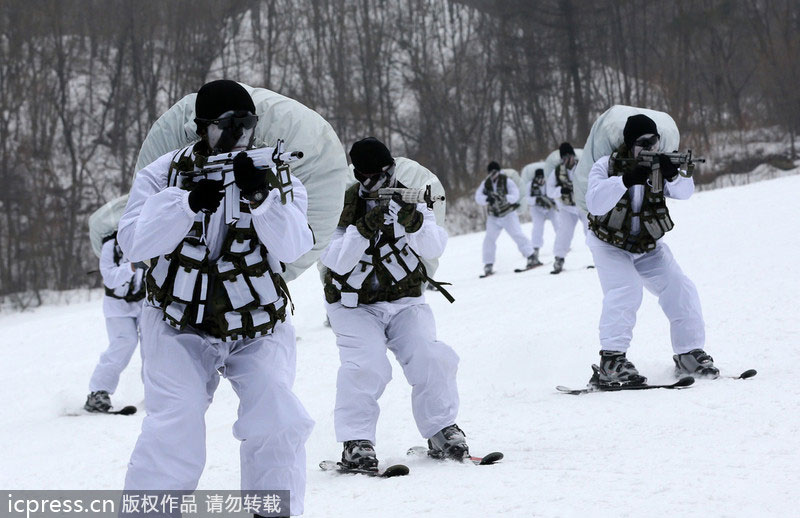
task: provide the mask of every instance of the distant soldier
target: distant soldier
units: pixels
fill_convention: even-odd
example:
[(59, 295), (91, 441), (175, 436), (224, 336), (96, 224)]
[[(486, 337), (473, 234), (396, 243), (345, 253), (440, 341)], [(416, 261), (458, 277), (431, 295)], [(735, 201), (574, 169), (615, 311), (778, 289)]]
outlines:
[(573, 186), (574, 175), (577, 162), (576, 153), (570, 143), (564, 142), (558, 147), (562, 162), (555, 169), (554, 173), (548, 178), (547, 194), (555, 200), (558, 207), (557, 230), (554, 248), (554, 267), (551, 273), (557, 274), (562, 271), (566, 255), (569, 251), (576, 223), (581, 222), (585, 234), (587, 231), (588, 221), (575, 204)]
[(486, 232), (483, 244), (484, 277), (493, 274), (493, 264), (495, 260), (496, 248), (496, 240), (504, 228), (517, 244), (519, 250), (527, 260), (527, 268), (535, 266), (536, 260), (533, 247), (529, 239), (523, 233), (516, 210), (519, 206), (520, 192), (515, 182), (502, 173), (500, 165), (493, 160), (487, 167), (488, 175), (475, 192), (474, 199), (481, 206), (487, 206), (488, 212), (486, 223)]
[(145, 293), (142, 268), (138, 268), (124, 257), (117, 241), (116, 232), (106, 238), (102, 246), (99, 266), (105, 290), (103, 309), (110, 346), (102, 353), (91, 377), (89, 385), (90, 393), (83, 408), (91, 412), (108, 412), (111, 408), (110, 395), (115, 392), (122, 372), (130, 361), (139, 341), (139, 322)]
[(556, 204), (554, 200), (546, 195), (546, 182), (543, 168), (537, 168), (531, 180), (526, 186), (528, 197), (528, 205), (533, 225), (531, 241), (534, 249), (533, 256), (533, 266), (538, 266), (542, 264), (538, 256), (540, 248), (544, 245), (543, 237), (545, 222), (549, 220), (557, 235), (558, 229), (558, 212)]

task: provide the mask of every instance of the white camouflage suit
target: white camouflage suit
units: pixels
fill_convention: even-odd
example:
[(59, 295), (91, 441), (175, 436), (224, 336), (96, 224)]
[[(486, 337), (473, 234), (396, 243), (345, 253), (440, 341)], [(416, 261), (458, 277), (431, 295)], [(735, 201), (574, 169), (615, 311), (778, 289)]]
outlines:
[[(564, 205), (561, 200), (561, 187), (557, 186), (555, 170), (547, 178), (547, 192), (549, 197), (555, 200), (558, 209), (556, 218), (557, 222), (556, 226), (556, 235), (554, 247), (554, 256), (557, 257), (565, 258), (570, 249), (571, 244), (576, 224), (580, 221), (585, 235), (588, 231), (588, 220), (585, 214), (583, 214), (577, 206), (573, 205), (572, 206)], [(567, 170), (567, 174), (569, 179), (574, 182), (574, 175), (577, 165), (577, 160), (572, 169)]]
[[(387, 348), (393, 352), (412, 388), (412, 411), (418, 430), (423, 437), (430, 438), (443, 428), (455, 423), (459, 406), (456, 378), (459, 359), (452, 347), (436, 339), (435, 317), (423, 296), (402, 298), (396, 301), (361, 304), (354, 308), (345, 307), (339, 302), (325, 304), (332, 329), (335, 333), (340, 356), (334, 417), (337, 442), (366, 439), (376, 444), (376, 426), (380, 411), (378, 401), (392, 376), (391, 365), (386, 354)], [(353, 224), (346, 228), (338, 227), (329, 245), (322, 255), (323, 265), (342, 276), (353, 270), (370, 244), (370, 240), (362, 236)], [(438, 258), (445, 251), (447, 232), (436, 223), (434, 212), (423, 203), (416, 206), (424, 217), (423, 223), (418, 231), (406, 235), (408, 245), (422, 258)], [(399, 225), (395, 224), (395, 237), (405, 232)], [(371, 210), (377, 202), (367, 199), (367, 210)]]
[[(504, 228), (516, 244), (521, 254), (526, 258), (533, 254), (533, 246), (522, 230), (516, 210), (512, 210), (500, 218), (487, 213), (486, 231), (483, 243), (482, 256), (483, 264), (494, 264), (496, 253), (496, 241)], [(517, 203), (520, 198), (519, 190), (515, 182), (506, 176), (506, 199), (509, 204)], [(484, 181), (479, 186), (475, 193), (474, 198), (477, 204), (481, 206), (488, 206), (487, 196), (484, 192)], [(492, 180), (492, 184), (496, 192), (498, 179)]]
[[(663, 239), (657, 240), (655, 250), (640, 254), (635, 254), (601, 241), (590, 231), (585, 240), (592, 253), (604, 295), (599, 327), (600, 343), (603, 350), (625, 352), (630, 345), (637, 312), (642, 300), (644, 287), (657, 296), (661, 307), (670, 322), (672, 347), (676, 354), (686, 353), (694, 349), (702, 349), (705, 341), (705, 332), (700, 301), (695, 285), (682, 271)], [(621, 176), (608, 177), (608, 155), (598, 160), (593, 166), (589, 175), (586, 196), (587, 207), (590, 213), (598, 216), (608, 213), (626, 192), (630, 192), (633, 212), (641, 209), (645, 186), (635, 185), (629, 189), (624, 186)], [(694, 191), (693, 179), (678, 175), (673, 181), (664, 183), (664, 196), (677, 199), (688, 199)], [(634, 235), (641, 231), (639, 217), (634, 217), (631, 226)]]
[[(533, 179), (526, 184), (527, 201), (532, 221), (531, 245), (535, 249), (539, 249), (543, 247), (544, 242), (543, 238), (545, 222), (549, 220), (557, 236), (558, 233), (558, 212), (557, 208), (547, 209), (536, 204), (536, 196), (530, 196)], [(543, 186), (542, 192), (546, 191), (546, 186)]]
[[(205, 414), (222, 375), (228, 379), (239, 398), (238, 418), (233, 427), (233, 435), (240, 440), (241, 486), (242, 490), (289, 490), (291, 494), (291, 515), (302, 514), (306, 480), (305, 445), (314, 423), (292, 390), (295, 374), (296, 348), (295, 333), (288, 314), (286, 322), (277, 324), (271, 334), (257, 338), (226, 342), (193, 330), (178, 331), (165, 323), (161, 309), (145, 302), (141, 325), (146, 416), (128, 467), (125, 490), (195, 490), (205, 464)], [(187, 234), (198, 216), (189, 207), (188, 192), (176, 187), (167, 187), (167, 172), (175, 152), (169, 152), (137, 173), (126, 210), (119, 224), (118, 238), (124, 253), (134, 262), (172, 252)], [(300, 181), (293, 177), (294, 202), (280, 204), (279, 191), (272, 189), (263, 204), (251, 211), (255, 229), (261, 242), (276, 259), (289, 264), (313, 247), (313, 237), (306, 218), (307, 193)], [(221, 205), (212, 215), (205, 231), (210, 258), (214, 262), (219, 256), (227, 230)]]
[[(90, 392), (103, 391), (113, 394), (117, 388), (120, 376), (130, 361), (139, 341), (139, 329), (138, 324), (142, 309), (142, 300), (131, 302), (105, 295), (103, 302), (103, 309), (109, 341), (109, 346), (101, 355), (90, 379), (89, 388)], [(122, 297), (126, 295), (132, 284), (134, 293), (142, 286), (143, 276), (143, 269), (132, 270), (130, 261), (123, 257), (117, 265), (114, 260), (115, 239), (109, 239), (102, 245), (99, 267), (104, 286), (114, 291), (115, 295)]]

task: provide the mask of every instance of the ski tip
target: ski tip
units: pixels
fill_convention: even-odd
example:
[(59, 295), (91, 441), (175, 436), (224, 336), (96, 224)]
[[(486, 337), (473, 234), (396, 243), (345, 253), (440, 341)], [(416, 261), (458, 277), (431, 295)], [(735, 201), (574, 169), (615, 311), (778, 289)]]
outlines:
[(411, 472), (407, 466), (400, 464), (390, 466), (383, 471), (379, 476), (386, 478), (389, 478), (399, 476), (406, 476)]
[(739, 379), (746, 379), (754, 377), (757, 373), (758, 372), (754, 369), (749, 369), (740, 374)]
[(119, 410), (114, 412), (115, 413), (121, 415), (132, 415), (136, 413), (138, 409), (134, 406), (130, 405), (128, 405)]
[(676, 387), (686, 387), (694, 384), (696, 379), (691, 376), (686, 376), (677, 381), (673, 386)]
[(504, 454), (500, 452), (492, 452), (487, 454), (481, 458), (478, 462), (479, 465), (490, 465), (496, 463), (504, 458)]

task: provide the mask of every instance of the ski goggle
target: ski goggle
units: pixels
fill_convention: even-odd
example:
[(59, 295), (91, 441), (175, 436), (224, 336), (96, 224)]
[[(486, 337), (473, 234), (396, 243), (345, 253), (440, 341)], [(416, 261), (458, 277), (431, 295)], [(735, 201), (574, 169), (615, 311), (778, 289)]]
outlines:
[(361, 182), (366, 180), (388, 172), (395, 164), (394, 163), (387, 165), (383, 167), (378, 171), (371, 172), (367, 173), (355, 168), (353, 169), (355, 178)]
[(645, 149), (650, 149), (654, 147), (658, 144), (659, 140), (659, 135), (655, 134), (649, 137), (642, 137), (638, 139), (634, 143), (634, 147), (639, 147)]
[(215, 125), (222, 130), (240, 127), (247, 129), (251, 129), (255, 127), (259, 117), (248, 111), (237, 111), (235, 112), (227, 112), (220, 117), (215, 119), (211, 119), (195, 118), (195, 124), (200, 123), (208, 125)]

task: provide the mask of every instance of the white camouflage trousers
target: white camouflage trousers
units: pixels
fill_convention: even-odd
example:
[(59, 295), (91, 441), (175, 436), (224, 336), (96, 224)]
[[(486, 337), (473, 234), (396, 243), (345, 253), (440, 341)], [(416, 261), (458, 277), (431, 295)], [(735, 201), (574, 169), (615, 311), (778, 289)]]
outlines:
[(393, 352), (412, 388), (412, 412), (420, 434), (425, 438), (429, 438), (445, 427), (455, 423), (459, 406), (456, 377), (459, 358), (452, 348), (436, 339), (435, 321), (430, 307), (425, 302), (411, 305), (386, 302), (347, 308), (338, 303), (326, 304), (331, 327), (335, 334), (340, 355), (334, 420), (337, 442), (364, 439), (376, 442), (376, 427), (380, 411), (378, 401), (392, 376), (392, 369), (387, 354), (387, 348)]
[(546, 209), (542, 207), (534, 206), (530, 206), (530, 213), (532, 221), (532, 227), (531, 244), (534, 249), (539, 249), (543, 247), (544, 242), (543, 238), (545, 222), (549, 220), (557, 236), (558, 233), (558, 212), (554, 209)]
[(573, 237), (576, 224), (580, 222), (583, 227), (584, 234), (588, 233), (588, 220), (585, 214), (581, 213), (575, 208), (569, 208), (561, 205), (557, 213), (556, 235), (554, 247), (554, 256), (557, 257), (565, 258), (570, 248)]
[(138, 319), (134, 317), (109, 317), (105, 319), (107, 332), (109, 339), (109, 346), (101, 355), (90, 379), (89, 388), (90, 392), (103, 390), (112, 395), (117, 388), (120, 376), (129, 363), (139, 341)]
[(623, 352), (629, 348), (636, 319), (636, 314), (642, 302), (643, 287), (658, 297), (659, 304), (670, 322), (672, 348), (677, 355), (705, 346), (705, 329), (699, 297), (694, 284), (683, 272), (666, 244), (659, 240), (655, 250), (642, 254), (633, 254), (604, 242), (590, 232), (586, 241), (592, 253), (604, 296), (599, 328), (599, 336), (602, 349)]
[(144, 351), (144, 376), (146, 416), (129, 464), (125, 482), (125, 490), (194, 490), (203, 471), (206, 457), (205, 415), (219, 382), (220, 373), (229, 380), (239, 399), (238, 418), (233, 427), (233, 434), (240, 442), (241, 490), (289, 490), (291, 497), (291, 515), (302, 514), (306, 480), (305, 445), (314, 423), (292, 390), (295, 374), (296, 349), (294, 328), (289, 320), (278, 324), (271, 335), (228, 343), (213, 341), (195, 332), (174, 330), (163, 321), (161, 309), (145, 305), (142, 315), (142, 347)]
[(516, 210), (511, 212), (501, 217), (495, 217), (488, 214), (486, 224), (486, 231), (483, 243), (483, 264), (492, 264), (495, 262), (496, 250), (496, 241), (504, 228), (515, 242), (521, 254), (526, 258), (530, 256), (533, 252), (533, 246), (522, 230)]

